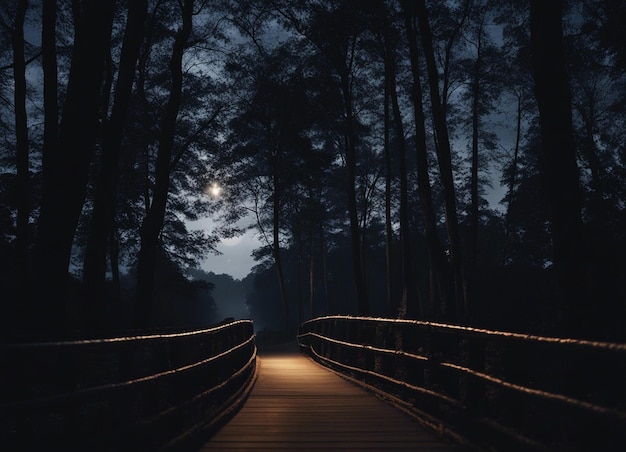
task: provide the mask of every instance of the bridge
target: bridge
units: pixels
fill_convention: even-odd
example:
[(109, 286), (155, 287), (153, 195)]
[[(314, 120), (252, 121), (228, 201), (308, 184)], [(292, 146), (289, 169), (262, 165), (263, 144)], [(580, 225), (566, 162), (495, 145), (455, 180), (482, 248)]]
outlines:
[(0, 450), (42, 450), (54, 446), (74, 450), (406, 450), (434, 451), (455, 450), (626, 450), (626, 344), (621, 344), (519, 334), (421, 321), (338, 316), (312, 319), (301, 325), (295, 344), (257, 350), (251, 321), (236, 321), (204, 330), (95, 340), (42, 343), (3, 344), (0, 348)]
[(264, 450), (357, 450), (361, 451), (378, 450), (395, 450), (444, 451), (461, 450), (439, 438), (406, 415), (378, 398), (304, 356), (294, 346), (273, 348), (261, 352), (259, 362), (259, 377), (252, 392), (240, 412), (209, 441), (202, 447), (201, 451)]

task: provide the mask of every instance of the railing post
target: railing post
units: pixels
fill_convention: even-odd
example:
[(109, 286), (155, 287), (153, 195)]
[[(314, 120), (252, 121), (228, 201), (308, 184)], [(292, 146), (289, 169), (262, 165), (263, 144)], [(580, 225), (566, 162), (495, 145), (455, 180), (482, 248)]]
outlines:
[[(483, 416), (487, 407), (485, 389), (485, 385), (482, 379), (477, 378), (470, 374), (462, 374), (459, 379), (459, 387), (460, 401), (468, 410), (474, 416)], [(477, 337), (465, 336), (461, 341), (460, 347), (461, 351), (461, 363), (472, 370), (484, 373), (485, 367), (485, 340)]]
[(441, 387), (440, 369), (439, 362), (440, 364), (440, 355), (436, 350), (434, 343), (434, 337), (431, 325), (425, 327), (425, 342), (424, 353), (427, 358), (427, 362), (424, 371), (424, 383), (426, 388), (430, 390), (434, 390)]
[[(343, 355), (343, 348), (337, 344), (333, 349), (332, 359), (336, 360), (341, 363)], [(332, 319), (334, 320), (329, 320), (329, 324), (331, 325), (332, 337), (336, 339), (340, 330), (337, 319)]]
[[(391, 324), (393, 342), (394, 340), (394, 350), (401, 352), (405, 351), (405, 346), (406, 336), (403, 330), (403, 325), (398, 323)], [(408, 369), (404, 359), (399, 355), (394, 361), (394, 377), (402, 381), (408, 381)]]
[[(379, 322), (377, 322), (375, 331), (375, 335), (376, 339), (374, 345), (379, 348), (385, 348), (386, 344), (385, 336), (384, 331), (384, 326)], [(374, 359), (374, 371), (378, 373), (384, 373), (386, 369), (383, 369), (383, 358), (381, 354), (376, 353)]]

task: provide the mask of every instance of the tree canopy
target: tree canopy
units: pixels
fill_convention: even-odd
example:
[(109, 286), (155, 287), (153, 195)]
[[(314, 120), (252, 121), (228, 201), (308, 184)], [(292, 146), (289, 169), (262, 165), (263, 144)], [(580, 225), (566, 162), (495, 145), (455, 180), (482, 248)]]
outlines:
[[(246, 291), (248, 313), (266, 328), (290, 331), (301, 321), (316, 315), (337, 313), (417, 318), (539, 333), (622, 340), (626, 329), (626, 234), (626, 123), (625, 6), (623, 1), (541, 2), (386, 0), (274, 0), (270, 2), (181, 0), (93, 1), (13, 0), (0, 5), (0, 287), (3, 338), (95, 336), (132, 328), (193, 327), (215, 323), (221, 312), (233, 312), (211, 294), (214, 285), (237, 286), (237, 282), (197, 271), (205, 255), (216, 252), (219, 241), (254, 229), (262, 245), (254, 254), (258, 264), (237, 290)], [(211, 230), (193, 230), (193, 221), (210, 218)]]

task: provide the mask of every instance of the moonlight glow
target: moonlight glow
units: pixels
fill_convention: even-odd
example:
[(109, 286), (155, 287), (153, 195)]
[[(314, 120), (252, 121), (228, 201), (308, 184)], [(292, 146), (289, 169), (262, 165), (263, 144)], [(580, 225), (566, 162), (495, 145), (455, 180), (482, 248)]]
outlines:
[(209, 187), (208, 191), (210, 195), (216, 198), (220, 196), (222, 192), (223, 189), (222, 188), (218, 183), (215, 182)]

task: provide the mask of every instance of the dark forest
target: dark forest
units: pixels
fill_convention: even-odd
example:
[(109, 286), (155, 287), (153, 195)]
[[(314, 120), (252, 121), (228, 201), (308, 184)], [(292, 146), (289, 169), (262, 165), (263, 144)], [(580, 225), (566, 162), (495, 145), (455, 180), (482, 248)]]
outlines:
[[(184, 329), (214, 324), (235, 313), (251, 316), (258, 330), (292, 333), (303, 320), (328, 313), (429, 320), (521, 332), (624, 342), (626, 334), (626, 3), (621, 0), (551, 1), (455, 0), (446, 1), (332, 0), (231, 1), (227, 0), (13, 0), (0, 3), (0, 327), (3, 340), (98, 337), (134, 330)], [(199, 271), (200, 262), (223, 240), (243, 234), (248, 227), (254, 229), (262, 244), (254, 253), (257, 264), (243, 281)], [(209, 218), (211, 229), (194, 231), (192, 222)], [(240, 302), (242, 308), (225, 309), (223, 304)]]

